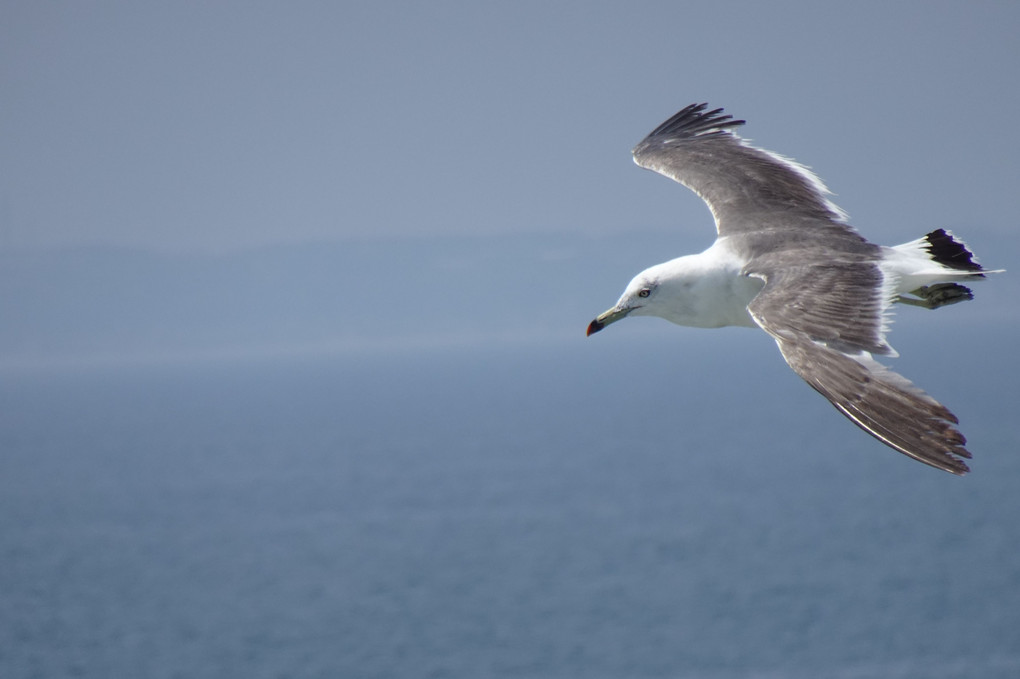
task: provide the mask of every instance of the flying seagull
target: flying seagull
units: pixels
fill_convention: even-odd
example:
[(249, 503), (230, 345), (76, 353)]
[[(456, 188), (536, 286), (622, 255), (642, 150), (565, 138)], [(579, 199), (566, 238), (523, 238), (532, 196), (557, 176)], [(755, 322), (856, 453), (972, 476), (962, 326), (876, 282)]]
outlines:
[(945, 407), (873, 357), (897, 355), (886, 340), (892, 304), (898, 302), (932, 309), (974, 298), (970, 289), (957, 282), (982, 278), (986, 272), (963, 242), (942, 228), (910, 243), (889, 247), (868, 243), (847, 222), (847, 214), (828, 200), (829, 190), (809, 169), (783, 156), (752, 146), (732, 131), (745, 123), (703, 103), (688, 106), (656, 128), (632, 150), (635, 163), (687, 186), (708, 203), (719, 235), (713, 245), (700, 254), (683, 256), (651, 267), (634, 277), (615, 306), (596, 317), (587, 328), (588, 336), (629, 315), (656, 315), (677, 324), (695, 327), (758, 326), (774, 338), (789, 366), (849, 419), (883, 443), (925, 464), (959, 475), (969, 472), (965, 437), (957, 430), (958, 419)]

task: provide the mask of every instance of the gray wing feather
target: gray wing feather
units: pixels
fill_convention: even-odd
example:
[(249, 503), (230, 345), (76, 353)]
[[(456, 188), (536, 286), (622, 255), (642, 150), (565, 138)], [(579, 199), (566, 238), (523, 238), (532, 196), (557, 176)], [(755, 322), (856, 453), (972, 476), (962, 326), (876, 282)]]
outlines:
[(958, 420), (950, 411), (904, 378), (873, 359), (871, 353), (893, 353), (881, 334), (881, 319), (887, 302), (881, 299), (881, 287), (868, 282), (867, 270), (860, 265), (785, 270), (765, 277), (766, 285), (748, 307), (755, 321), (777, 340), (781, 352), (791, 368), (849, 419), (873, 436), (898, 451), (927, 464), (955, 474), (963, 474), (970, 470), (962, 459), (972, 457), (965, 447), (965, 438), (954, 426)]
[(748, 145), (730, 130), (745, 123), (722, 114), (722, 109), (706, 111), (707, 104), (696, 104), (685, 108), (658, 127), (633, 149), (634, 160), (639, 166), (656, 171), (690, 188), (707, 203), (715, 218), (720, 236), (767, 228), (801, 228), (806, 225), (838, 227), (853, 232), (844, 222), (845, 214), (825, 197), (828, 192), (820, 180), (807, 169), (791, 160)]
[(745, 273), (766, 280), (766, 285), (748, 307), (756, 322), (773, 336), (782, 339), (804, 336), (848, 353), (866, 352), (884, 355), (896, 354), (884, 337), (884, 319), (890, 300), (883, 297), (883, 275), (877, 265), (864, 256), (845, 254), (840, 258), (829, 261), (805, 248), (801, 250), (786, 250), (780, 255), (766, 255), (750, 261), (745, 268)]
[(785, 360), (807, 383), (824, 396), (843, 414), (874, 437), (896, 450), (928, 465), (959, 475), (966, 474), (970, 470), (963, 459), (972, 457), (965, 447), (966, 439), (954, 426), (959, 421), (949, 410), (901, 376), (870, 358), (868, 354), (852, 357), (801, 336), (794, 339), (779, 339), (778, 343)]

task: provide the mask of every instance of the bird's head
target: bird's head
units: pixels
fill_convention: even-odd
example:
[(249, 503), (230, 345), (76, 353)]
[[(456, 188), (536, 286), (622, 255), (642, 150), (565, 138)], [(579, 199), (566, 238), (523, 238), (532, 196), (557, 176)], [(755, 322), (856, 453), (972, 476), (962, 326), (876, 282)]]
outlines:
[(658, 315), (656, 311), (656, 293), (659, 287), (659, 279), (654, 270), (650, 269), (636, 276), (628, 285), (625, 291), (615, 306), (600, 314), (590, 323), (587, 329), (588, 336), (631, 314), (640, 315)]

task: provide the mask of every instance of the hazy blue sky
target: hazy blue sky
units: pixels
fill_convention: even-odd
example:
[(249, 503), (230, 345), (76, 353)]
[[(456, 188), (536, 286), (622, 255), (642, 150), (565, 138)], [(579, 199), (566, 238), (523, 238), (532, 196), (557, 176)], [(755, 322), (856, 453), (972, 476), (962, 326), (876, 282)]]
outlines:
[(1015, 232), (1019, 146), (1020, 4), (1013, 2), (670, 2), (173, 2), (2, 2), (0, 29), (0, 248), (95, 243), (205, 252), (282, 241), (337, 240), (374, 235), (566, 231), (582, 234), (685, 227), (699, 245), (711, 239), (707, 213), (695, 198), (630, 164), (628, 149), (653, 127), (683, 105), (703, 99), (749, 121), (744, 133), (766, 147), (807, 162), (823, 176), (860, 229), (876, 240), (901, 241), (936, 225), (957, 227), (980, 243)]
[[(706, 101), (748, 121), (742, 133), (761, 145), (809, 164), (824, 178), (861, 233), (876, 242), (895, 245), (942, 226), (962, 234), (988, 265), (1020, 271), (1017, 232), (1020, 167), (1020, 3), (1012, 2), (669, 2), (3, 2), (0, 6), (0, 283), (0, 352), (10, 361), (39, 352), (71, 356), (259, 345), (307, 345), (350, 337), (371, 342), (423, 332), (505, 334), (506, 316), (523, 317), (516, 330), (582, 338), (587, 321), (614, 301), (631, 275), (649, 264), (706, 247), (714, 237), (709, 212), (689, 191), (632, 164), (628, 150), (657, 124), (689, 102)], [(1016, 330), (1020, 287), (1011, 273), (981, 286), (978, 303), (950, 311), (958, 326), (977, 319)], [(936, 327), (946, 316), (911, 314), (912, 327)], [(317, 256), (276, 250), (324, 246)], [(622, 341), (643, 324), (599, 343)]]

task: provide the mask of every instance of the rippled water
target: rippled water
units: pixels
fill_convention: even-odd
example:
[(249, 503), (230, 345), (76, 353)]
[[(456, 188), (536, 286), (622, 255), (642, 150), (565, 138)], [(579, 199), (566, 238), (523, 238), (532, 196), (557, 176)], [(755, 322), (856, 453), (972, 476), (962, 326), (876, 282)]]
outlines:
[(214, 365), (113, 368), (8, 375), (0, 388), (0, 592), (0, 675), (7, 677), (791, 677), (1020, 677), (1020, 471), (1014, 427), (989, 413), (971, 412), (966, 429), (981, 448), (973, 475), (961, 480), (898, 456), (857, 431), (795, 378), (763, 343), (760, 372), (745, 380), (720, 379), (733, 361), (720, 351), (662, 369), (650, 355), (589, 354), (574, 347), (486, 350)]

